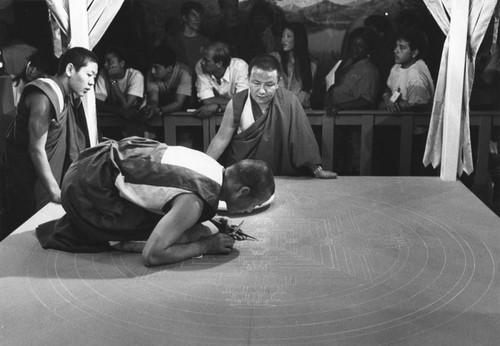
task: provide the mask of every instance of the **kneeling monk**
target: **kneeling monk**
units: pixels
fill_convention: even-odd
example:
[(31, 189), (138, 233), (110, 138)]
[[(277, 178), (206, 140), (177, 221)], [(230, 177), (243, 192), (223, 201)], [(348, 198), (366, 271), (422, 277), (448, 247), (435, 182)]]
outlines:
[(213, 159), (201, 152), (183, 147), (171, 146), (151, 140), (138, 137), (129, 137), (118, 142), (110, 140), (82, 152), (79, 157), (70, 167), (62, 183), (62, 204), (67, 214), (60, 219), (38, 226), (37, 235), (42, 247), (74, 252), (90, 252), (107, 251), (112, 249), (142, 253), (145, 265), (150, 266), (171, 263), (204, 254), (230, 253), (235, 240), (225, 233), (212, 234), (209, 229), (199, 224), (215, 216), (219, 200), (225, 201), (229, 212), (246, 212), (267, 200), (273, 195), (275, 187), (272, 171), (265, 162), (254, 160), (243, 160), (225, 169)]

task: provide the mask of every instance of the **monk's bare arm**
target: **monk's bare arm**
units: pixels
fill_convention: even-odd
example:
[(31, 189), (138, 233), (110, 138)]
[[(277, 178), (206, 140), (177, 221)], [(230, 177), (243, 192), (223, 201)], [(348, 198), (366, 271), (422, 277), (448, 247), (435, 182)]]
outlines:
[(210, 156), (215, 159), (219, 158), (229, 144), (234, 133), (236, 129), (234, 122), (233, 105), (231, 100), (227, 106), (222, 120), (221, 125), (216, 135), (211, 142), (207, 150), (206, 154)]
[(27, 102), (30, 110), (29, 121), (29, 140), (28, 151), (38, 177), (46, 190), (50, 197), (51, 201), (60, 203), (61, 199), (61, 193), (59, 185), (52, 172), (45, 149), (46, 142), (51, 119), (51, 115), (52, 107), (48, 98), (42, 92), (34, 92), (27, 96), (26, 102)]
[(178, 243), (184, 233), (192, 227), (198, 221), (203, 209), (203, 202), (199, 197), (193, 194), (183, 194), (176, 197), (172, 203), (172, 207), (168, 213), (162, 218), (154, 229), (147, 242), (142, 252), (143, 259), (146, 266), (152, 266), (177, 262), (186, 259), (205, 254), (226, 254), (231, 252), (235, 240), (228, 235), (223, 233), (219, 233), (188, 243)]

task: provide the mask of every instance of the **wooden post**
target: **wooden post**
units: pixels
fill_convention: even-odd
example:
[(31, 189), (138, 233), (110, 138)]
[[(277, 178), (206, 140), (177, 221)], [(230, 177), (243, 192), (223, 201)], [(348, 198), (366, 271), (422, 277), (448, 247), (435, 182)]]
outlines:
[(443, 140), (441, 170), (441, 179), (445, 181), (455, 181), (457, 177), (459, 154), (461, 131), (461, 119), (464, 111), (463, 102), (463, 90), (465, 73), (466, 48), (468, 33), (469, 12), (470, 0), (453, 0), (452, 4), (451, 19), (449, 35), (449, 45), (448, 64), (446, 78), (446, 87), (444, 104), (443, 127)]

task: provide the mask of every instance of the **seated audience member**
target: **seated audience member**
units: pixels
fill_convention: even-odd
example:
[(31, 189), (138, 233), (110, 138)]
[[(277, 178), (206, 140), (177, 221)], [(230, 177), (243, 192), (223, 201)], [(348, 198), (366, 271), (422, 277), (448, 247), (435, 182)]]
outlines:
[(326, 114), (333, 115), (340, 110), (357, 109), (370, 109), (376, 106), (380, 90), (380, 79), (378, 70), (369, 57), (376, 44), (376, 34), (370, 29), (366, 27), (356, 28), (351, 34), (348, 41), (349, 53), (347, 59), (343, 60), (334, 71), (334, 84), (328, 88), (325, 104)]
[(53, 54), (37, 51), (28, 58), (28, 62), (21, 74), (12, 77), (13, 94), (14, 98), (14, 104), (17, 105), (20, 99), (23, 89), (28, 83), (38, 78), (52, 76), (56, 74), (58, 65), (58, 60)]
[[(153, 50), (150, 57), (150, 67), (146, 79), (146, 106), (140, 111), (145, 120), (148, 121), (154, 117), (161, 117), (162, 115), (186, 109), (191, 97), (192, 87), (192, 77), (188, 67), (181, 63), (177, 62), (175, 53), (171, 48), (165, 47), (158, 47)], [(178, 144), (190, 147), (193, 145), (188, 132), (184, 132), (179, 135)], [(162, 136), (161, 132), (154, 135), (160, 139)], [(148, 129), (148, 132), (154, 133), (153, 129)]]
[[(196, 1), (187, 1), (181, 5), (181, 17), (182, 23), (180, 29), (174, 24), (178, 21), (175, 19), (168, 21), (167, 36), (161, 44), (164, 47), (169, 47), (173, 49), (179, 62), (185, 64), (189, 69), (192, 76), (192, 96), (196, 95), (196, 76), (195, 67), (197, 63), (203, 56), (203, 49), (210, 44), (210, 39), (201, 33), (201, 29), (203, 22), (204, 7)], [(189, 108), (197, 108), (201, 105), (197, 97), (192, 97), (189, 104)]]
[(173, 49), (176, 55), (178, 61), (186, 65), (194, 74), (195, 65), (203, 57), (203, 48), (207, 46), (211, 41), (200, 33), (200, 29), (202, 24), (202, 17), (204, 13), (204, 9), (202, 5), (195, 1), (187, 1), (181, 5), (181, 16), (183, 24), (181, 30), (173, 35), (167, 37), (167, 41), (162, 44), (163, 46), (167, 45)]
[(70, 168), (62, 184), (63, 206), (67, 214), (60, 219), (38, 226), (37, 235), (42, 247), (72, 252), (94, 252), (115, 250), (141, 253), (145, 266), (152, 266), (176, 262), (204, 254), (229, 254), (232, 249), (235, 240), (227, 233), (213, 233), (200, 222), (211, 219), (216, 213), (219, 200), (226, 201), (228, 211), (238, 213), (251, 211), (256, 206), (266, 201), (274, 194), (275, 186), (271, 169), (263, 161), (247, 160), (241, 161), (225, 169), (214, 160), (202, 152), (178, 146), (171, 146), (145, 138), (131, 137), (119, 141), (109, 140), (82, 152), (77, 160)]
[(146, 79), (146, 93), (147, 97), (146, 108), (146, 118), (150, 118), (153, 116), (160, 116), (164, 113), (170, 113), (185, 109), (188, 101), (191, 96), (192, 77), (188, 67), (185, 65), (176, 61), (176, 56), (174, 51), (167, 47), (158, 47), (152, 51), (150, 58), (150, 67)]
[(12, 231), (50, 201), (60, 203), (61, 199), (60, 184), (71, 162), (76, 159), (79, 152), (89, 145), (84, 110), (80, 100), (93, 86), (98, 71), (97, 58), (91, 51), (80, 47), (75, 47), (68, 50), (61, 56), (57, 73), (54, 77), (36, 79), (26, 85), (18, 105), (16, 117), (6, 136), (5, 149), (5, 171), (7, 198), (7, 213)]
[(248, 64), (240, 58), (231, 58), (228, 45), (221, 42), (213, 42), (204, 51), (203, 58), (197, 63), (196, 68), (197, 79), (196, 84), (198, 97), (203, 104), (197, 111), (197, 114), (201, 116), (209, 116), (214, 113), (223, 111), (232, 96), (241, 91), (248, 89)]
[[(356, 110), (371, 109), (375, 107), (380, 96), (380, 81), (378, 69), (370, 59), (370, 55), (377, 43), (376, 34), (371, 28), (361, 27), (353, 30), (348, 39), (349, 54), (332, 71), (334, 84), (328, 89), (325, 104), (326, 114), (332, 116), (341, 110)], [(360, 166), (360, 132), (350, 127), (344, 127), (335, 132), (334, 138), (336, 142), (334, 156), (336, 158), (335, 162), (340, 174), (358, 174)]]
[(310, 99), (313, 86), (313, 82), (317, 69), (317, 64), (311, 59), (308, 49), (308, 41), (307, 32), (302, 23), (288, 23), (283, 26), (281, 45), (281, 49), (277, 52), (270, 53), (281, 63), (283, 74), (280, 80), (280, 86), (293, 92), (297, 97), (304, 108), (311, 108)]
[(424, 33), (417, 29), (411, 29), (400, 35), (396, 42), (396, 47), (394, 50), (395, 65), (391, 69), (387, 82), (387, 88), (383, 95), (384, 104), (388, 111), (392, 113), (397, 113), (407, 110), (425, 110), (431, 108), (434, 91), (434, 84), (428, 68), (421, 56), (424, 52), (426, 44), (426, 38)]
[[(422, 58), (427, 48), (427, 41), (426, 36), (420, 29), (412, 28), (397, 37), (394, 53), (395, 64), (392, 68), (387, 81), (387, 88), (383, 95), (383, 106), (391, 113), (395, 114), (405, 111), (422, 111), (431, 109), (434, 92), (434, 84), (428, 68)], [(383, 148), (391, 143), (395, 143), (399, 140), (393, 137), (399, 136), (389, 128), (383, 133), (375, 134), (374, 141), (378, 151), (373, 154), (386, 162), (381, 164), (383, 168), (397, 170), (397, 159), (399, 152), (399, 145), (392, 144), (392, 148)], [(419, 126), (414, 129), (412, 161), (412, 175), (435, 175), (436, 171), (430, 167), (425, 168), (421, 162), (425, 147), (428, 128)]]
[(320, 178), (335, 178), (337, 174), (322, 169), (319, 148), (304, 110), (297, 98), (292, 92), (279, 86), (279, 80), (281, 76), (281, 68), (278, 60), (271, 55), (263, 54), (253, 59), (249, 68), (249, 90), (239, 92), (228, 103), (220, 128), (210, 144), (206, 154), (216, 159), (220, 159), (228, 166), (244, 159), (256, 159), (265, 161), (270, 165), (275, 175), (299, 175), (308, 174)]
[(144, 95), (144, 78), (141, 72), (132, 68), (127, 66), (127, 62), (124, 50), (118, 47), (111, 47), (106, 50), (105, 57), (104, 67), (100, 72), (95, 86), (96, 104), (98, 112), (112, 112), (124, 118), (125, 135), (138, 134), (139, 124), (139, 114), (138, 109), (142, 102)]

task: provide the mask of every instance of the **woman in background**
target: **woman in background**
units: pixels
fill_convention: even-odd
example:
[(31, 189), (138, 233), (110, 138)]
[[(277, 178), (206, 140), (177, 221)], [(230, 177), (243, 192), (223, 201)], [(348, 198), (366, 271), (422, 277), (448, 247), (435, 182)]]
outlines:
[(283, 27), (280, 51), (271, 53), (275, 57), (280, 61), (283, 72), (280, 82), (280, 86), (292, 91), (298, 98), (304, 108), (310, 108), (310, 99), (313, 83), (317, 68), (317, 64), (311, 59), (308, 48), (308, 41), (307, 32), (302, 23), (286, 23)]

